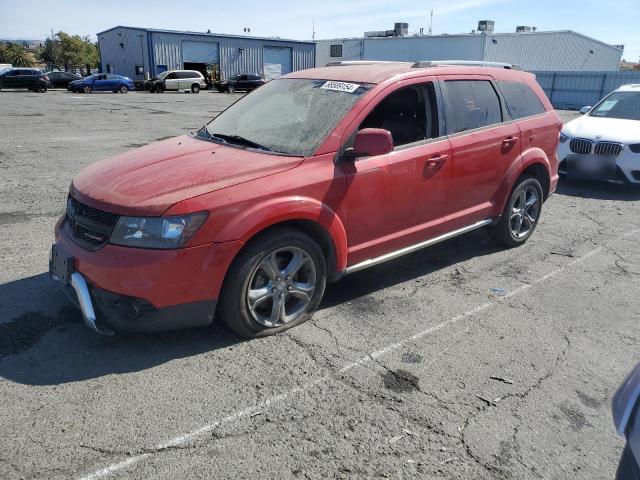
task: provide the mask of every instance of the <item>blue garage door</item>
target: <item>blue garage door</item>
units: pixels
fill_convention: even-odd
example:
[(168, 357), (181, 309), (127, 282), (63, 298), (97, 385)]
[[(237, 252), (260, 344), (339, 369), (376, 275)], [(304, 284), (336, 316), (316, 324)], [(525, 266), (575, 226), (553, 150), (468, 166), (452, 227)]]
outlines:
[(183, 63), (187, 62), (192, 63), (202, 63), (219, 64), (219, 44), (215, 42), (182, 41), (182, 51)]
[(289, 47), (278, 47), (264, 46), (264, 75), (267, 80), (275, 78), (288, 73), (292, 72), (292, 49)]

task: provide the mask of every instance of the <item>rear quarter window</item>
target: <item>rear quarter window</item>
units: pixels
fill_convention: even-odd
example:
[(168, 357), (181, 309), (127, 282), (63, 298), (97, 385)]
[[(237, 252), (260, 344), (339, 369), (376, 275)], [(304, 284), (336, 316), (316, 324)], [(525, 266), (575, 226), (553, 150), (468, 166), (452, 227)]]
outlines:
[(498, 81), (498, 86), (501, 91), (506, 103), (507, 108), (512, 118), (517, 119), (540, 114), (545, 112), (544, 106), (538, 97), (528, 85), (518, 82)]
[(499, 98), (490, 80), (448, 80), (444, 82), (445, 98), (445, 115), (448, 134), (458, 133), (495, 124), (502, 122), (502, 112)]

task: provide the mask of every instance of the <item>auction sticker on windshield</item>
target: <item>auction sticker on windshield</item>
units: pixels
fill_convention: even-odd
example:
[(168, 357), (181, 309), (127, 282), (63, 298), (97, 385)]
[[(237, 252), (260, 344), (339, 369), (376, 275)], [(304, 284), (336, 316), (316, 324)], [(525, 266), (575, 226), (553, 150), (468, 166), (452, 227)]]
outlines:
[(352, 93), (360, 87), (360, 85), (351, 83), (335, 81), (328, 81), (322, 85), (322, 89)]

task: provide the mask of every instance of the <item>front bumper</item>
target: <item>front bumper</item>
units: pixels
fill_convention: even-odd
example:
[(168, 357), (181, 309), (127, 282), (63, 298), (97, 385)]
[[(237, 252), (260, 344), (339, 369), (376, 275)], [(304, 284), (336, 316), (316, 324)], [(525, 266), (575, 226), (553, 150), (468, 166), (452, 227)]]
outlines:
[[(640, 183), (640, 153), (633, 153), (626, 144), (619, 155), (615, 159), (616, 174), (615, 178), (603, 179), (603, 180), (615, 183)], [(567, 157), (572, 153), (570, 149), (570, 138), (566, 142), (560, 143), (558, 148), (559, 170), (559, 174), (567, 175)]]
[(106, 334), (116, 331), (162, 331), (210, 324), (213, 320), (216, 302), (229, 264), (242, 246), (242, 242), (230, 242), (204, 245), (176, 250), (151, 250), (122, 247), (108, 244), (96, 251), (88, 251), (76, 244), (68, 235), (65, 229), (56, 228), (56, 247), (69, 261), (69, 265), (62, 274), (50, 264), (53, 279), (59, 279), (72, 300), (81, 308), (85, 322), (93, 330)]

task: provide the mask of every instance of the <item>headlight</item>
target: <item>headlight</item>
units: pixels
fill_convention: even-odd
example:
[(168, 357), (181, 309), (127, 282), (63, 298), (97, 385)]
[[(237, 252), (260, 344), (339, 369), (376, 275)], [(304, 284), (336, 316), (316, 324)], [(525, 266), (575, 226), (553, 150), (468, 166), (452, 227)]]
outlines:
[(204, 222), (208, 215), (205, 211), (193, 214), (169, 217), (120, 217), (111, 235), (110, 243), (114, 244), (133, 247), (156, 249), (172, 249), (179, 248), (187, 242)]
[(561, 143), (565, 143), (569, 138), (569, 137), (562, 133), (560, 133), (559, 136), (559, 142)]
[(640, 153), (640, 144), (631, 144), (633, 145), (629, 145), (629, 149), (634, 153)]

